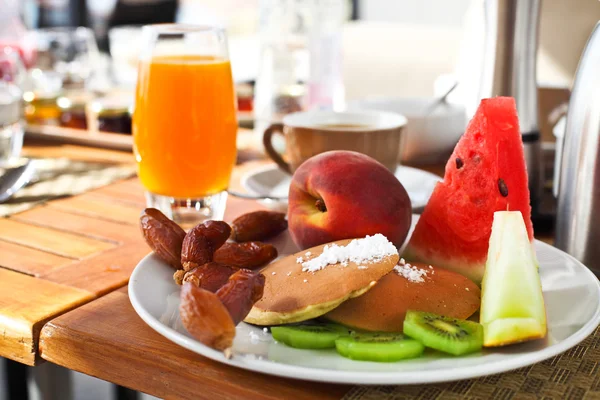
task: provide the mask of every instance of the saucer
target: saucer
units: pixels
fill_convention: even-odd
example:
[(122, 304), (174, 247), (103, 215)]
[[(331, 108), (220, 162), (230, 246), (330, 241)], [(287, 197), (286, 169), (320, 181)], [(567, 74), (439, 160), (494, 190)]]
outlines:
[[(242, 177), (241, 182), (242, 187), (250, 194), (258, 196), (271, 196), (279, 198), (287, 198), (291, 180), (291, 176), (280, 169), (275, 165), (268, 165), (263, 167), (252, 170)], [(419, 212), (423, 209), (430, 197), (436, 183), (442, 179), (438, 176), (426, 171), (415, 168), (399, 165), (394, 173), (396, 177), (406, 189), (411, 200), (412, 208), (413, 212)], [(272, 200), (268, 199), (259, 201), (265, 206), (272, 209), (283, 211), (287, 210), (287, 201), (283, 200)]]

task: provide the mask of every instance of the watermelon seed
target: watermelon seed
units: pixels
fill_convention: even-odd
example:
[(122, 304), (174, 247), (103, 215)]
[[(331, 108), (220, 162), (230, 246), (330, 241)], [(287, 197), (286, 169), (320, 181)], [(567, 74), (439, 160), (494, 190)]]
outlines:
[(507, 197), (508, 195), (508, 188), (505, 182), (502, 178), (499, 178), (498, 181), (498, 186), (500, 194), (504, 197)]
[(320, 211), (322, 212), (326, 212), (327, 210), (326, 206), (323, 200), (322, 199), (318, 199), (315, 204), (316, 208)]
[(461, 159), (457, 157), (455, 161), (456, 163), (456, 167), (457, 169), (461, 169), (462, 168), (464, 164), (462, 160)]

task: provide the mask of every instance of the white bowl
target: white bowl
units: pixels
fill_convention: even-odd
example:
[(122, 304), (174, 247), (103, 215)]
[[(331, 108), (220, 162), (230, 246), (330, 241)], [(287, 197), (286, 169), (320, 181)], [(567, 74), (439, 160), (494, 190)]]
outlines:
[(429, 107), (435, 102), (436, 98), (416, 98), (380, 97), (378, 98), (369, 98), (348, 102), (348, 110), (370, 109), (395, 112), (403, 115), (407, 118), (408, 123), (405, 129), (401, 152), (401, 159), (402, 163), (421, 164), (445, 161), (450, 154), (466, 127), (466, 117), (464, 107), (454, 104), (441, 103), (431, 114), (427, 115)]

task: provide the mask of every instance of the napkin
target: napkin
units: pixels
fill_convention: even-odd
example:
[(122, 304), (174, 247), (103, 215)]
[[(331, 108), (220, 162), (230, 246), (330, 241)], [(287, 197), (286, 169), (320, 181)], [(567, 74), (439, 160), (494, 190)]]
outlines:
[(435, 384), (396, 386), (354, 386), (341, 400), (410, 400), (414, 399), (427, 400), (440, 399), (449, 400), (468, 399), (472, 400), (495, 399), (507, 400), (512, 399), (600, 399), (600, 326), (588, 338), (564, 353), (539, 363), (502, 374), (491, 375), (475, 379)]
[[(28, 185), (20, 190), (11, 198), (5, 202), (0, 204), (0, 217), (24, 211), (46, 201), (78, 194), (133, 176), (136, 172), (134, 165), (119, 165), (96, 162), (77, 161), (64, 158), (42, 158), (32, 160), (36, 171), (32, 180)], [(0, 175), (4, 172), (0, 168)]]

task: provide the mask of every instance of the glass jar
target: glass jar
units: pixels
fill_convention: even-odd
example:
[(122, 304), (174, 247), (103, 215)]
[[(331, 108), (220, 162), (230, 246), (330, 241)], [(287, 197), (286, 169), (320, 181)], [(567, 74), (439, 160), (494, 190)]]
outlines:
[(91, 105), (90, 125), (92, 125), (93, 131), (100, 132), (105, 132), (125, 134), (131, 134), (132, 114), (132, 107), (129, 101), (117, 98), (108, 97), (95, 100)]
[(57, 104), (60, 110), (60, 126), (64, 127), (84, 130), (88, 128), (86, 107), (91, 98), (90, 94), (80, 93), (69, 93), (64, 96), (58, 97)]
[(45, 92), (38, 92), (28, 91), (23, 94), (24, 108), (24, 113), (27, 123), (32, 124), (54, 125), (58, 125), (61, 112), (58, 106), (57, 101), (59, 97), (59, 93)]
[(106, 109), (98, 114), (98, 128), (100, 131), (107, 132), (127, 134), (131, 134), (131, 126), (132, 122), (131, 117), (131, 113), (129, 108), (116, 108), (114, 109)]
[(19, 88), (12, 83), (0, 80), (0, 167), (7, 165), (19, 157), (21, 151), (23, 140), (23, 126), (21, 118), (21, 100), (22, 94)]
[(254, 90), (252, 85), (248, 83), (243, 83), (236, 86), (237, 99), (238, 111), (241, 112), (253, 112), (253, 95)]

